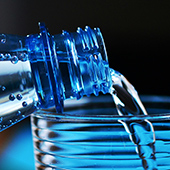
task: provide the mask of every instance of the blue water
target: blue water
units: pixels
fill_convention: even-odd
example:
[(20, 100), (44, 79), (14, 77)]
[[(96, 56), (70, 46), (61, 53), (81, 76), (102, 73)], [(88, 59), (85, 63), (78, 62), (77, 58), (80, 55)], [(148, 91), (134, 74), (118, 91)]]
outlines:
[[(79, 165), (72, 165), (75, 163), (64, 159), (62, 155), (61, 156), (60, 161), (68, 161), (68, 165), (72, 166), (75, 168), (84, 168), (88, 166), (91, 168), (96, 167), (99, 169), (107, 169), (119, 167), (120, 168), (123, 166), (124, 169), (129, 167), (134, 168), (139, 167), (143, 167), (143, 169), (149, 169), (156, 170), (163, 166), (164, 170), (168, 165), (169, 153), (166, 148), (169, 148), (169, 140), (168, 135), (169, 125), (168, 121), (164, 124), (158, 121), (156, 124), (149, 120), (141, 119), (143, 120), (123, 120), (118, 118), (119, 123), (117, 122), (112, 122), (112, 124), (107, 124), (103, 128), (103, 124), (94, 124), (90, 122), (87, 124), (82, 124), (78, 123), (74, 124), (70, 122), (63, 123), (62, 126), (69, 132), (62, 131), (62, 133), (58, 132), (59, 137), (61, 136), (68, 135), (72, 144), (74, 145), (76, 153), (72, 150), (70, 150), (67, 143), (63, 145), (52, 145), (52, 147), (58, 155), (62, 154), (57, 150), (56, 152), (56, 146), (65, 147), (70, 151), (65, 153), (72, 153), (76, 155), (81, 155), (83, 160), (78, 159)], [(22, 61), (18, 60), (14, 57), (8, 56), (8, 60), (1, 61), (0, 64), (2, 70), (0, 74), (1, 81), (0, 88), (0, 101), (2, 110), (1, 111), (0, 124), (2, 130), (24, 118), (36, 109), (36, 102), (37, 98), (33, 84), (31, 74), (29, 62), (26, 60)], [(116, 114), (120, 116), (131, 116), (135, 119), (136, 116), (148, 115), (148, 114), (141, 101), (134, 87), (126, 80), (124, 76), (112, 69), (111, 75), (112, 74), (113, 85), (111, 91), (117, 110)], [(47, 126), (44, 133), (44, 136), (40, 136), (42, 130), (38, 128), (42, 124), (46, 125), (48, 121), (41, 118), (37, 118), (38, 125), (37, 126), (36, 132), (40, 139), (37, 147), (42, 149), (43, 153), (38, 156), (39, 161), (48, 164), (48, 161), (54, 160), (48, 165), (56, 167), (55, 161), (58, 161), (55, 156), (47, 160), (49, 153), (44, 155), (44, 150), (48, 145), (51, 146), (51, 143), (47, 142), (40, 142), (41, 140), (43, 141), (46, 134), (47, 133), (53, 134), (53, 128), (51, 133)], [(104, 115), (111, 112), (110, 107), (96, 110), (86, 110), (86, 115), (97, 113)], [(90, 142), (85, 150), (93, 150), (95, 153), (84, 152), (81, 145), (85, 145)], [(79, 126), (79, 132), (74, 133), (69, 131), (71, 131)], [(124, 165), (121, 165), (117, 162), (119, 160), (124, 161)], [(130, 165), (129, 158), (133, 160), (133, 165)], [(53, 142), (57, 143), (61, 140), (58, 138)], [(96, 129), (95, 133), (90, 133), (92, 129)], [(59, 122), (54, 123), (57, 129), (58, 123)], [(9, 110), (12, 114), (8, 115)], [(6, 67), (9, 68), (7, 73)], [(43, 88), (46, 89), (48, 94), (48, 88)], [(52, 99), (50, 95), (48, 99)], [(82, 113), (78, 110), (78, 114)], [(61, 142), (65, 142), (62, 138)], [(88, 161), (84, 161), (87, 159), (91, 159)], [(60, 166), (59, 162), (56, 166)], [(42, 99), (44, 99), (43, 94), (42, 95)], [(78, 119), (75, 116), (74, 119)], [(122, 128), (116, 128), (120, 126)], [(45, 99), (47, 99), (46, 95)]]
[[(82, 98), (77, 105), (75, 100), (66, 102), (65, 113), (56, 115), (55, 110), (51, 112), (47, 111), (40, 111), (36, 114), (32, 115), (32, 127), (37, 167), (49, 167), (58, 169), (77, 170), (87, 169), (90, 170), (94, 169), (105, 170), (133, 170), (140, 169), (138, 170), (149, 169), (167, 170), (170, 169), (170, 138), (169, 134), (170, 128), (170, 124), (168, 118), (160, 120), (153, 117), (148, 120), (143, 118), (140, 119), (134, 115), (133, 121), (129, 121), (129, 125), (127, 130), (127, 122), (128, 118), (124, 116), (118, 116), (116, 109), (108, 96), (101, 96), (103, 97)], [(149, 112), (147, 113), (151, 114), (153, 113)], [(129, 128), (131, 124), (131, 129)]]
[[(98, 28), (93, 30), (87, 26), (84, 31), (79, 28), (76, 33), (70, 33), (65, 31), (60, 35), (50, 36), (44, 24), (40, 22), (40, 34), (32, 35), (25, 37), (1, 34), (0, 65), (0, 106), (1, 110), (0, 115), (0, 131), (18, 122), (36, 110), (39, 104), (43, 108), (47, 108), (55, 105), (57, 112), (60, 113), (63, 111), (63, 101), (66, 99), (75, 98), (79, 99), (85, 95), (89, 96), (93, 94), (97, 96), (99, 92), (108, 93), (110, 90), (117, 112), (117, 121), (110, 123), (102, 122), (102, 118), (106, 117), (111, 121), (106, 115), (107, 110), (113, 117), (113, 112), (107, 108), (103, 108), (95, 111), (97, 114), (97, 119), (93, 117), (94, 111), (88, 110), (89, 117), (93, 119), (87, 123), (87, 117), (81, 118), (74, 116), (69, 117), (70, 110), (61, 124), (60, 119), (56, 113), (52, 116), (47, 114), (50, 119), (44, 119), (44, 116), (40, 117), (33, 117), (33, 124), (35, 124), (33, 131), (35, 136), (35, 147), (38, 149), (37, 158), (42, 167), (47, 165), (51, 167), (56, 166), (60, 169), (67, 167), (73, 169), (91, 168), (103, 169), (130, 168), (142, 167), (146, 169), (158, 170), (158, 160), (160, 160), (159, 154), (157, 158), (156, 142), (157, 143), (155, 127), (151, 120), (145, 119), (139, 119), (140, 116), (149, 116), (139, 97), (135, 89), (121, 73), (109, 68), (105, 47), (101, 33)], [(62, 139), (60, 144), (60, 139), (65, 133), (69, 136), (69, 140), (65, 142), (66, 136)], [(116, 148), (121, 144), (126, 146), (123, 151), (120, 147), (118, 152)], [(126, 166), (122, 165), (116, 160), (120, 160), (125, 162)], [(57, 132), (60, 124), (64, 129), (61, 128), (62, 133)], [(162, 128), (162, 124), (158, 123), (161, 132), (165, 133)], [(126, 161), (133, 159), (133, 166), (131, 163)], [(110, 73), (112, 78), (112, 87), (110, 88), (111, 84)], [(28, 59), (28, 53), (31, 64), (31, 68)], [(54, 137), (54, 144), (50, 144)], [(82, 144), (88, 147), (83, 149)], [(65, 153), (63, 152), (62, 147), (65, 147)], [(74, 112), (79, 115), (80, 111)], [(129, 116), (132, 119), (125, 119)], [(73, 122), (78, 119), (75, 125)], [(53, 123), (53, 117), (55, 117), (55, 121)], [(41, 126), (45, 126), (45, 129), (41, 128)], [(68, 161), (73, 159), (78, 161)], [(61, 167), (63, 163), (66, 167)], [(32, 80), (32, 74), (35, 81)], [(132, 153), (135, 147), (135, 153)], [(138, 163), (143, 165), (139, 167)], [(97, 120), (100, 122), (92, 122)]]

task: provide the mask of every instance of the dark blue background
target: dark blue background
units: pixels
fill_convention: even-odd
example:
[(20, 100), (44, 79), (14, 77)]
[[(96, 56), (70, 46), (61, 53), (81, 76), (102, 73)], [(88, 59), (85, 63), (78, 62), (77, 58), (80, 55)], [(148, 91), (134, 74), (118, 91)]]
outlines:
[[(133, 1), (117, 0), (62, 0), (50, 0), (46, 1), (26, 0), (0, 0), (0, 32), (3, 33), (23, 35), (38, 33), (39, 31), (37, 24), (40, 21), (45, 22), (51, 34), (60, 34), (62, 29), (74, 32), (78, 26), (84, 28), (87, 24), (91, 27), (99, 27), (103, 34), (111, 67), (123, 73), (136, 88), (140, 94), (170, 95), (169, 84), (169, 74), (170, 32), (170, 1), (144, 0)], [(23, 122), (5, 131), (0, 134), (0, 169), (5, 170), (18, 170), (24, 170), (33, 168), (33, 154), (30, 128), (28, 118), (23, 124)]]

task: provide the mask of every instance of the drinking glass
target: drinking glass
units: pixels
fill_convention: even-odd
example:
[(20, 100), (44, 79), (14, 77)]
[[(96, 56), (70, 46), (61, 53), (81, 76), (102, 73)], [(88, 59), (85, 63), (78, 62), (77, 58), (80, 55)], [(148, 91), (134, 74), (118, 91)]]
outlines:
[[(141, 96), (141, 99), (148, 112), (148, 115), (133, 116), (118, 116), (116, 108), (110, 95), (101, 95), (97, 97), (93, 96), (89, 97), (84, 97), (80, 100), (65, 100), (65, 110), (63, 114), (56, 113), (55, 109), (45, 110), (40, 110), (31, 115), (32, 132), (33, 136), (36, 166), (36, 170), (92, 170), (96, 169), (101, 170), (134, 170), (153, 169), (166, 170), (170, 169), (170, 98), (165, 96)], [(136, 131), (130, 132), (124, 127), (129, 121), (135, 127), (139, 127)], [(141, 130), (141, 122), (149, 122), (150, 127), (146, 126), (146, 131)], [(153, 137), (153, 143), (149, 142)]]

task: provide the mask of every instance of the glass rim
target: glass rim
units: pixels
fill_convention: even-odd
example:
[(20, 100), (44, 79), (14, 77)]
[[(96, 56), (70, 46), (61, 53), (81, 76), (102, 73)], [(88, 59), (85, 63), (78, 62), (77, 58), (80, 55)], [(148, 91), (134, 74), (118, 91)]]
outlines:
[[(39, 110), (32, 115), (34, 118), (34, 116), (39, 117), (45, 117), (46, 119), (50, 119), (56, 121), (60, 121), (77, 122), (78, 120), (84, 122), (92, 121), (95, 122), (103, 122), (122, 121), (138, 121), (147, 119), (148, 120), (154, 120), (169, 119), (170, 121), (170, 96), (148, 95), (141, 95), (140, 98), (148, 113), (148, 115), (142, 115), (128, 116), (130, 115), (125, 116), (121, 116), (117, 114), (116, 113), (116, 109), (113, 105), (113, 108), (109, 106), (108, 108), (107, 108), (107, 104), (114, 104), (111, 95), (101, 95), (96, 97), (97, 96), (84, 97), (80, 100), (72, 99), (74, 100), (66, 100), (65, 103), (65, 112), (63, 113), (56, 113), (55, 108), (46, 109), (42, 110)], [(84, 114), (89, 112), (90, 113), (93, 109), (93, 113), (98, 110), (105, 105), (105, 106), (106, 107), (102, 109), (114, 109), (114, 114), (86, 114)], [(98, 104), (99, 108), (92, 108), (91, 110), (90, 106), (94, 106), (92, 105)], [(86, 112), (82, 114), (81, 110), (84, 110), (85, 108)]]

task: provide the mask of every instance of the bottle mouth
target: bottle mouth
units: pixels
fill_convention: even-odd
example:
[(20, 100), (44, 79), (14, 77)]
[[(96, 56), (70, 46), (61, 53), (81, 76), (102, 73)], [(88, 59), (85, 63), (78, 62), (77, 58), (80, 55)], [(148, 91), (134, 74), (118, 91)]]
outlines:
[[(108, 92), (111, 85), (111, 79), (107, 55), (102, 35), (99, 28), (91, 29), (90, 27), (86, 27), (85, 30), (78, 28), (77, 32), (73, 33), (66, 31), (59, 35), (51, 36), (47, 30), (44, 23), (39, 23), (40, 30), (40, 34), (27, 36), (26, 43), (28, 47), (29, 55), (30, 60), (32, 68), (33, 76), (35, 80), (35, 85), (42, 108), (48, 108), (55, 105), (58, 113), (63, 112), (63, 103), (64, 99), (71, 98), (75, 98), (80, 99), (84, 95), (88, 96), (92, 94), (98, 95), (101, 90), (104, 94)], [(67, 65), (64, 69), (66, 68), (68, 72), (66, 76), (66, 71), (61, 69), (63, 62)], [(68, 81), (70, 85), (68, 88)]]

